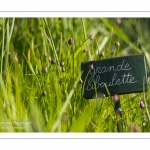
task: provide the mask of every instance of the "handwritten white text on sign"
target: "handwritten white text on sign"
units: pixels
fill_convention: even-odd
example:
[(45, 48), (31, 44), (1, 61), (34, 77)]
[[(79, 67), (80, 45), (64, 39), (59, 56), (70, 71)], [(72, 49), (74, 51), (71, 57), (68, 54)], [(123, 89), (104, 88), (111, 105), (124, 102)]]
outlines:
[[(132, 67), (131, 69), (129, 63), (125, 63), (125, 62), (126, 61), (122, 60), (121, 64), (120, 64), (115, 67), (116, 66), (112, 66), (104, 67), (106, 66), (100, 67), (96, 67), (91, 70), (90, 70), (89, 74), (91, 75), (87, 82), (87, 84), (85, 90), (89, 91), (92, 90), (104, 87), (105, 84), (107, 87), (119, 85), (124, 84), (132, 84), (136, 82), (135, 77), (131, 75), (130, 70), (132, 70)], [(101, 81), (101, 75), (105, 76), (104, 75), (104, 73), (108, 73), (110, 72), (114, 72), (113, 76), (109, 78), (111, 79), (111, 80), (107, 82), (105, 82)], [(120, 71), (125, 71), (123, 72), (127, 71), (127, 73), (123, 73), (120, 77)], [(118, 78), (118, 74), (119, 72), (119, 76)]]

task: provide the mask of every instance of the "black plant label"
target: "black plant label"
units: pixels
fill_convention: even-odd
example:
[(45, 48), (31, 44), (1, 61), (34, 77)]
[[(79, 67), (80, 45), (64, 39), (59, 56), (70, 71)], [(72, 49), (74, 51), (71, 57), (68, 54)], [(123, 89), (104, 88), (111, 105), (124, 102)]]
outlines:
[[(83, 81), (82, 94), (84, 98), (89, 99), (95, 98), (98, 97), (103, 97), (103, 95), (107, 96), (117, 94), (121, 95), (122, 94), (135, 93), (140, 92), (147, 91), (148, 87), (147, 78), (146, 65), (145, 61), (145, 57), (142, 53), (141, 55), (136, 55), (120, 57), (106, 59), (93, 61), (85, 62), (81, 63), (81, 68), (82, 74), (81, 78)], [(92, 69), (88, 66), (93, 65)]]

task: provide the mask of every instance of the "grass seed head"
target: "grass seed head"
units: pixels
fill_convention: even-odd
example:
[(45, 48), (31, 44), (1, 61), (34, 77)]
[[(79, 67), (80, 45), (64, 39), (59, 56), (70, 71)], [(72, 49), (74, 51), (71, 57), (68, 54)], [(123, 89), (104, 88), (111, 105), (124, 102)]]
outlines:
[(52, 59), (49, 55), (48, 60), (50, 63)]
[(134, 129), (134, 125), (132, 124), (129, 125), (129, 130), (133, 130)]
[(130, 124), (129, 126), (129, 130), (136, 132), (140, 132), (140, 128), (136, 125), (134, 124)]
[(107, 95), (103, 94), (102, 93), (101, 98), (105, 98), (106, 96)]
[(45, 52), (44, 51), (44, 56), (47, 57), (47, 53)]
[(121, 25), (122, 22), (120, 18), (116, 19), (116, 21), (117, 25)]
[(6, 108), (6, 102), (3, 103), (3, 108)]
[(60, 63), (61, 68), (62, 67), (64, 67), (64, 62), (62, 60)]
[(64, 122), (68, 122), (69, 118), (67, 114), (64, 114), (62, 117), (62, 121)]
[(95, 60), (94, 59), (94, 56), (91, 56), (91, 61)]
[(79, 81), (80, 84), (83, 84), (83, 82), (81, 78)]
[(102, 57), (104, 57), (105, 53), (103, 52), (99, 55)]
[(71, 37), (68, 41), (68, 44), (71, 45), (73, 44), (73, 39)]
[(48, 67), (44, 67), (43, 70), (46, 74), (48, 71)]
[(115, 46), (118, 47), (120, 46), (120, 44), (117, 40), (117, 42), (115, 42)]
[(92, 33), (89, 37), (90, 40), (93, 40), (94, 39), (94, 35)]
[(91, 70), (94, 68), (93, 64), (91, 64), (88, 66), (90, 71)]
[(114, 55), (116, 54), (116, 50), (111, 50), (111, 54)]
[(140, 132), (140, 128), (138, 126), (134, 125), (133, 130), (135, 132)]
[(84, 47), (83, 52), (86, 53), (87, 51), (86, 47), (85, 49)]
[(46, 96), (47, 94), (46, 90), (45, 92), (44, 90), (42, 93), (43, 96)]
[(140, 104), (140, 108), (142, 108), (142, 110), (145, 106), (143, 101), (141, 101)]
[(120, 101), (119, 100), (119, 95), (118, 94), (114, 94), (113, 97), (114, 102)]
[(32, 32), (32, 34), (35, 30), (35, 28), (34, 27), (30, 27), (30, 32)]
[(65, 72), (65, 68), (63, 66), (62, 68), (62, 72)]
[(51, 64), (55, 64), (55, 60), (53, 59), (51, 59)]

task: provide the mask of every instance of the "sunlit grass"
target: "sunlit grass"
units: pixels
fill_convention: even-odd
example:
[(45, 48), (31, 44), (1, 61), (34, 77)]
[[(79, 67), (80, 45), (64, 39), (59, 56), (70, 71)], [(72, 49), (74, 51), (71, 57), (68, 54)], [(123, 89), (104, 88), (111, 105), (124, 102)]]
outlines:
[[(114, 109), (114, 104), (111, 97), (103, 98), (97, 98), (89, 100), (85, 100), (82, 95), (82, 85), (79, 81), (81, 76), (81, 62), (90, 61), (93, 57), (95, 60), (109, 58), (124, 55), (127, 49), (127, 55), (140, 53), (144, 53), (146, 57), (147, 68), (148, 72), (150, 68), (149, 49), (141, 44), (141, 48), (131, 40), (127, 33), (121, 31), (124, 29), (113, 23), (109, 19), (89, 18), (19, 18), (15, 19), (11, 18), (0, 18), (0, 45), (1, 49), (0, 56), (0, 65), (1, 69), (0, 80), (0, 131), (3, 132), (117, 132), (117, 122)], [(135, 130), (128, 127), (131, 125), (138, 126), (141, 132), (149, 132), (150, 130), (149, 116), (150, 104), (150, 91), (148, 90), (147, 92), (126, 94), (127, 95), (120, 95), (121, 106), (123, 111), (123, 126), (125, 132), (131, 132)], [(120, 41), (120, 47), (116, 48), (114, 45), (116, 41)], [(143, 109), (139, 107), (142, 100), (146, 105)], [(73, 39), (73, 43), (69, 45), (67, 41), (71, 38)], [(64, 61), (64, 67), (60, 66), (60, 62)], [(93, 34), (94, 38), (89, 37)], [(146, 28), (143, 32), (147, 32)], [(100, 54), (104, 51), (103, 55)]]

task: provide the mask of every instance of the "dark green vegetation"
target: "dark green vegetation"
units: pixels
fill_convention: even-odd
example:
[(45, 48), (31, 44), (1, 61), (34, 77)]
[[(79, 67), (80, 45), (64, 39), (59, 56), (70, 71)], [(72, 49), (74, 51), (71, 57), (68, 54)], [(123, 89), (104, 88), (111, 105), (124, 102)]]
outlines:
[[(132, 54), (145, 54), (148, 76), (150, 75), (150, 45), (149, 41), (150, 33), (149, 29), (150, 23), (150, 19), (144, 19), (132, 18), (117, 20), (112, 18), (108, 19), (96, 18), (44, 18), (0, 18), (0, 96), (0, 131), (3, 132), (117, 132), (117, 122), (114, 110), (114, 102), (112, 97), (95, 99), (87, 101), (81, 95), (82, 84), (81, 75), (81, 63), (92, 59), (96, 60), (120, 56), (124, 56)], [(146, 92), (129, 94), (120, 96), (121, 104), (123, 112), (123, 121), (124, 131), (128, 132), (133, 131), (150, 132), (150, 117), (149, 113), (150, 107), (150, 90)]]

